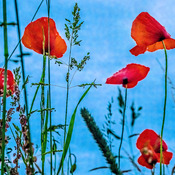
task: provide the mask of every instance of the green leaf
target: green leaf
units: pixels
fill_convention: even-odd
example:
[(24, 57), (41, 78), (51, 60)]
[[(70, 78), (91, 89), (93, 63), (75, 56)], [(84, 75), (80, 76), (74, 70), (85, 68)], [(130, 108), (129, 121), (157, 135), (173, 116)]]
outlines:
[(22, 86), (22, 89), (24, 89), (24, 88), (29, 81), (29, 75), (28, 75), (25, 81)]
[(68, 22), (72, 22), (68, 19), (66, 18), (64, 19)]
[(135, 136), (136, 136), (140, 135), (137, 133), (135, 134), (133, 134), (128, 137), (131, 138)]
[(114, 136), (116, 139), (120, 140), (121, 138), (117, 135), (113, 132), (115, 131), (113, 131), (109, 129), (108, 128), (107, 132)]
[(67, 153), (71, 139), (74, 125), (75, 119), (76, 114), (77, 110), (78, 107), (81, 102), (87, 94), (91, 88), (94, 83), (94, 81), (90, 86), (84, 93), (81, 97), (76, 106), (72, 115), (68, 130), (66, 141), (63, 149), (63, 152), (60, 163), (57, 173), (57, 175), (59, 175), (59, 173), (63, 165), (63, 163)]
[(21, 131), (18, 126), (13, 123), (12, 123), (14, 127), (16, 130), (16, 131), (21, 132)]
[(100, 167), (94, 168), (88, 171), (95, 171), (96, 170), (110, 168), (106, 166), (102, 166)]
[(53, 125), (46, 130), (48, 131), (55, 131), (57, 129), (64, 129), (65, 125), (60, 124), (58, 125)]
[(57, 152), (62, 152), (62, 150), (56, 150), (52, 151), (49, 151), (42, 154), (43, 155), (45, 155)]

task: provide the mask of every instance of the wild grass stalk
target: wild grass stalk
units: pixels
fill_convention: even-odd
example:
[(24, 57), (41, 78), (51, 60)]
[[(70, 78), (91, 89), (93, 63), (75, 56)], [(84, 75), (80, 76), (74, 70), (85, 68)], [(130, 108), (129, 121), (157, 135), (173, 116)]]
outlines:
[[(49, 83), (48, 92), (48, 108), (51, 108), (51, 73), (50, 68), (51, 70), (50, 59), (50, 0), (47, 1), (49, 2), (45, 1), (47, 2), (48, 16), (48, 85)], [(52, 168), (53, 161), (52, 154), (53, 156), (52, 141), (52, 130), (50, 129), (50, 152), (51, 150), (50, 157), (50, 175), (52, 175), (52, 171), (53, 167)], [(52, 118), (51, 111), (49, 111), (48, 113), (49, 119), (50, 127), (51, 129), (52, 123)]]
[(2, 131), (2, 145), (1, 160), (2, 164), (1, 162), (1, 175), (4, 175), (5, 161), (5, 130), (6, 120), (5, 122), (6, 118), (6, 99), (7, 83), (7, 74), (8, 58), (8, 45), (7, 28), (7, 11), (6, 0), (3, 0), (3, 16), (4, 38), (4, 50), (5, 64), (4, 79), (4, 83), (3, 100), (3, 111), (2, 120), (3, 124)]
[(81, 111), (81, 115), (83, 118), (90, 132), (92, 133), (93, 137), (97, 143), (100, 148), (102, 152), (104, 157), (105, 157), (107, 162), (110, 166), (111, 172), (112, 172), (116, 175), (121, 175), (122, 173), (119, 168), (117, 164), (116, 165), (116, 161), (115, 157), (111, 151), (108, 145), (106, 140), (103, 136), (103, 135), (98, 127), (95, 122), (93, 118), (89, 112), (86, 108), (82, 108)]
[(44, 86), (45, 82), (45, 78), (46, 64), (46, 57), (44, 53), (43, 58), (43, 62), (42, 75), (42, 79), (41, 84), (42, 82), (41, 89), (41, 152), (42, 156), (41, 154), (42, 166), (42, 174), (44, 175), (44, 164), (45, 160), (44, 151), (44, 129), (45, 113), (45, 84)]
[[(31, 20), (31, 23), (33, 21), (37, 14), (41, 6), (44, 1), (45, 0), (41, 0), (41, 1), (34, 14)], [(8, 58), (8, 62), (9, 61), (18, 47), (21, 41), (21, 37), (20, 40), (16, 45), (12, 51)], [(25, 53), (24, 55), (31, 55), (29, 53)]]
[[(18, 9), (18, 5), (17, 0), (14, 0), (15, 4), (16, 19), (17, 23), (17, 28), (18, 36), (19, 44), (20, 58), (22, 73), (22, 78), (23, 84), (24, 84), (26, 80), (24, 63), (24, 56), (25, 54), (23, 53), (21, 41), (20, 23), (19, 18)], [(30, 153), (31, 161), (28, 162), (31, 163), (32, 169), (32, 171), (34, 171), (33, 160), (33, 154), (31, 142), (31, 138), (30, 125), (30, 121), (29, 119), (27, 120), (28, 126), (27, 124), (28, 128), (28, 133), (30, 148)], [(27, 92), (26, 83), (24, 86), (24, 94), (25, 108), (26, 116), (28, 116), (28, 103)]]

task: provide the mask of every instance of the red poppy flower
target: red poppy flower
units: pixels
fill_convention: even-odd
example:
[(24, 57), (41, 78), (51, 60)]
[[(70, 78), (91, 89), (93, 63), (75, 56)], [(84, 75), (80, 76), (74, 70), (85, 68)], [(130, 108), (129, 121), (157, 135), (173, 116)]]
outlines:
[[(15, 92), (15, 79), (14, 81), (13, 73), (9, 70), (7, 70), (7, 90), (6, 95), (7, 97), (11, 95)], [(3, 96), (4, 86), (4, 73), (5, 69), (1, 68), (0, 69), (0, 94), (1, 98)]]
[[(46, 55), (48, 52), (48, 18), (46, 17), (42, 17), (33, 22), (29, 23), (25, 29), (24, 34), (22, 38), (22, 42), (24, 45), (26, 47), (33, 50), (38, 53), (42, 55), (45, 50)], [(53, 19), (49, 18), (50, 30), (50, 55), (53, 57), (61, 58), (67, 49), (67, 46), (64, 40), (62, 39), (57, 30), (56, 27), (55, 23)], [(45, 38), (44, 43), (45, 43), (44, 48), (44, 51), (43, 49), (43, 37)]]
[[(156, 134), (153, 130), (147, 129), (142, 132), (137, 140), (136, 146), (140, 151), (142, 155), (138, 158), (138, 162), (139, 164), (148, 168), (151, 169), (154, 167), (157, 162), (160, 162), (160, 136)], [(165, 142), (162, 139), (162, 146), (163, 154), (162, 163), (167, 165), (169, 164), (173, 154), (172, 153), (167, 151), (168, 148)]]
[(132, 88), (136, 86), (138, 82), (139, 81), (140, 81), (146, 77), (150, 69), (151, 68), (138, 64), (133, 63), (129, 64), (124, 68), (114, 74), (106, 80), (106, 84), (121, 84), (124, 86), (122, 87)]
[(170, 34), (168, 33), (162, 25), (146, 12), (143, 12), (139, 14), (133, 22), (131, 30), (131, 37), (135, 40), (137, 45), (129, 51), (134, 55), (137, 56), (137, 55), (145, 53), (145, 51), (149, 51), (152, 52), (164, 48), (162, 42), (163, 40), (165, 44), (167, 50), (175, 48), (175, 40), (171, 38)]

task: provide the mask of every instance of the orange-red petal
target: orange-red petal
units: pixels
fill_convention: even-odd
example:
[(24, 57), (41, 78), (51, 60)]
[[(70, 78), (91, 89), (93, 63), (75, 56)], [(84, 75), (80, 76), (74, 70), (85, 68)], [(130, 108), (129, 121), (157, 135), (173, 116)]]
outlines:
[[(106, 83), (107, 84), (121, 84), (124, 86), (122, 87), (132, 88), (136, 86), (138, 82), (139, 81), (140, 81), (146, 77), (150, 69), (151, 68), (138, 64), (133, 63), (129, 64), (124, 68), (112, 75), (111, 77), (107, 78)], [(125, 85), (124, 81), (126, 78), (127, 82)]]
[[(13, 74), (10, 70), (7, 70), (7, 90), (6, 95), (7, 97), (13, 94), (15, 90), (15, 82)], [(1, 68), (0, 69), (0, 96), (3, 96), (4, 86), (4, 73), (5, 69)]]
[[(167, 48), (171, 49), (174, 48), (175, 48), (175, 44), (169, 33), (166, 31), (164, 26), (163, 26), (151, 16), (147, 12), (143, 12), (139, 14), (133, 22), (131, 30), (131, 36), (135, 41), (137, 45), (129, 51), (134, 55), (137, 56), (137, 55), (142, 54), (147, 50), (152, 52), (159, 49), (163, 49), (163, 47), (160, 41), (168, 39), (170, 39), (170, 40), (165, 42), (167, 42)], [(155, 45), (150, 47), (149, 47), (150, 45)]]
[(143, 166), (144, 166), (149, 169), (153, 169), (153, 165), (149, 164), (142, 155), (138, 158), (138, 163)]
[(131, 54), (136, 55), (134, 56), (139, 56), (137, 55), (142, 54), (146, 52), (147, 48), (148, 47), (143, 45), (143, 46), (136, 45), (135, 47), (130, 50)]
[[(45, 52), (48, 52), (48, 18), (46, 17), (42, 17), (33, 22), (29, 23), (25, 29), (24, 34), (22, 38), (22, 42), (24, 45), (26, 47), (33, 50), (38, 53), (40, 54), (44, 54), (43, 45), (43, 40), (45, 44), (44, 46)], [(58, 58), (62, 57), (66, 50), (67, 50), (67, 46), (64, 40), (62, 39), (57, 30), (56, 27), (54, 20), (50, 18), (49, 20), (50, 30), (50, 55)], [(43, 39), (44, 38), (46, 39)]]
[[(144, 147), (150, 144), (153, 148), (156, 153), (160, 152), (160, 136), (152, 130), (151, 129), (147, 129), (143, 131), (140, 135), (137, 140), (136, 147), (137, 145), (137, 148), (141, 150)], [(163, 147), (163, 151), (166, 151), (168, 148), (165, 142), (163, 141), (162, 143)]]
[[(158, 42), (157, 42), (149, 46), (148, 46), (147, 50), (151, 52), (153, 52), (160, 49), (164, 49), (162, 41), (160, 41)], [(175, 48), (175, 39), (169, 38), (171, 39), (167, 39), (163, 40), (163, 41), (165, 44), (166, 49), (169, 50)]]
[[(165, 151), (164, 150), (163, 155), (162, 163), (168, 165), (169, 164), (171, 159), (172, 159), (173, 153), (171, 152)], [(158, 158), (158, 162), (160, 162), (160, 153), (157, 153)]]

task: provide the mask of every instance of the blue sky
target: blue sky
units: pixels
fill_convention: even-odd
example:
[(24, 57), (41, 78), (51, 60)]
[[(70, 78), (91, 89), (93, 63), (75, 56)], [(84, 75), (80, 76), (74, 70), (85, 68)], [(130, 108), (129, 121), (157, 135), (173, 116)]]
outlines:
[[(128, 101), (127, 116), (130, 117), (130, 105), (134, 99), (136, 106), (143, 106), (141, 116), (136, 123), (135, 132), (139, 133), (148, 128), (152, 129), (159, 133), (163, 111), (164, 89), (164, 74), (159, 65), (157, 59), (164, 65), (164, 54), (163, 50), (157, 51), (153, 53), (146, 52), (144, 55), (140, 55), (136, 57), (130, 54), (129, 50), (136, 45), (131, 36), (131, 28), (132, 22), (140, 12), (147, 11), (166, 28), (173, 38), (175, 38), (175, 25), (174, 21), (175, 17), (175, 8), (173, 0), (169, 0), (165, 1), (161, 0), (132, 0), (134, 1), (125, 0), (121, 1), (117, 0), (110, 0), (106, 1), (100, 0), (91, 0), (87, 1), (83, 0), (74, 1), (64, 0), (53, 0), (51, 3), (51, 17), (55, 20), (57, 28), (61, 36), (66, 40), (64, 30), (65, 18), (70, 19), (72, 10), (75, 2), (78, 2), (80, 8), (82, 20), (85, 21), (79, 34), (82, 41), (81, 47), (74, 47), (72, 55), (77, 58), (82, 58), (87, 52), (91, 52), (91, 58), (82, 72), (76, 74), (73, 81), (72, 85), (92, 82), (95, 78), (97, 83), (101, 83), (103, 86), (91, 90), (81, 104), (80, 107), (87, 107), (101, 129), (104, 121), (104, 116), (107, 112), (107, 105), (113, 95), (115, 102), (118, 94), (117, 86), (107, 85), (105, 83), (106, 78), (110, 76), (114, 73), (128, 64), (133, 62), (143, 64), (151, 68), (147, 77), (134, 88), (128, 90)], [(78, 110), (75, 123), (75, 127), (71, 144), (71, 150), (77, 157), (77, 169), (75, 174), (91, 175), (110, 174), (108, 170), (100, 170), (88, 173), (89, 169), (106, 165), (103, 157), (80, 115)], [(66, 89), (57, 87), (58, 86), (66, 86), (65, 80), (65, 76), (67, 69), (64, 65), (60, 67), (56, 66), (53, 59), (51, 63), (51, 81), (53, 85), (58, 85), (52, 87), (52, 106), (57, 109), (53, 114), (53, 122), (59, 123), (63, 123), (65, 108), (65, 103)], [(34, 82), (38, 82), (40, 78), (42, 65), (42, 55), (37, 54), (23, 47), (23, 50), (32, 54), (30, 57), (25, 57), (25, 62), (26, 74), (30, 74), (30, 81), (28, 85), (28, 95), (30, 104), (35, 89), (29, 85)], [(173, 135), (174, 131), (174, 103), (172, 97), (173, 92), (169, 84), (168, 91), (168, 96), (167, 111), (164, 135), (164, 139), (169, 147), (169, 151), (174, 151), (174, 140)], [(28, 1), (19, 1), (19, 11), (21, 26), (21, 33), (23, 34), (24, 28), (30, 21), (40, 1), (32, 0)], [(69, 120), (77, 102), (84, 90), (79, 88), (70, 89)], [(12, 26), (8, 27), (9, 54), (17, 43), (17, 33), (16, 28)], [(169, 64), (168, 75), (174, 83), (174, 50), (169, 50), (168, 55)], [(33, 142), (38, 143), (39, 132), (35, 129), (40, 125), (38, 121), (39, 115), (33, 116), (32, 128), (36, 131), (33, 133)], [(15, 17), (14, 4), (9, 0), (7, 0), (8, 10), (8, 22), (15, 21)], [(47, 11), (45, 2), (44, 2), (35, 19), (39, 18), (43, 16), (47, 16)], [(117, 102), (113, 108), (114, 115), (113, 120), (120, 121), (121, 117), (117, 112)], [(119, 136), (121, 127), (118, 122), (113, 129)], [(3, 59), (3, 39), (0, 39), (0, 46), (1, 50), (0, 55), (2, 61)], [(12, 69), (20, 65), (9, 62), (9, 69)], [(68, 61), (68, 50), (61, 60)], [(126, 160), (122, 160), (123, 169), (128, 169), (128, 166), (124, 166)], [(117, 153), (118, 147), (118, 142), (114, 142), (116, 145), (114, 153)], [(142, 169), (145, 175), (150, 174), (144, 167)], [(173, 158), (169, 167), (172, 169), (175, 159)], [(1, 38), (3, 38), (3, 31), (1, 28), (0, 33)], [(129, 149), (125, 141), (123, 147)], [(18, 53), (18, 49), (14, 54), (13, 59)], [(1, 11), (0, 20), (2, 22), (2, 10)], [(13, 120), (17, 123), (18, 116)], [(133, 147), (136, 140), (133, 138)], [(139, 151), (135, 149), (136, 154), (137, 152), (139, 157)], [(121, 88), (123, 93), (125, 89)], [(40, 105), (36, 103), (36, 107)], [(0, 9), (2, 9), (1, 2)], [(35, 133), (38, 134), (36, 138)], [(129, 168), (133, 168), (131, 165)]]

